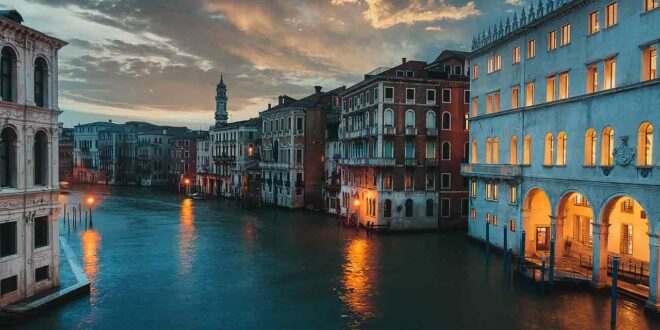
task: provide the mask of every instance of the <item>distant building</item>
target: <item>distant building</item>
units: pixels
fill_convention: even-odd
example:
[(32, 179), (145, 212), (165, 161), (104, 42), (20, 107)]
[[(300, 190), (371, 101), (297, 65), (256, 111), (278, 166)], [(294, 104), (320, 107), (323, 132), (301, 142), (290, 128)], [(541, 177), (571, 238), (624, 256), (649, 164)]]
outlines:
[(74, 169), (73, 154), (74, 150), (73, 129), (71, 128), (64, 128), (60, 122), (59, 141), (59, 155), (58, 159), (59, 173), (59, 181), (69, 182), (69, 183), (73, 181), (73, 167)]
[(210, 143), (210, 139), (208, 135), (205, 136), (197, 140), (196, 145), (196, 190), (204, 194), (208, 194), (212, 192), (209, 187), (212, 185), (209, 182), (209, 177), (211, 166), (212, 159), (211, 158)]
[(2, 208), (0, 215), (0, 307), (31, 297), (60, 285), (60, 260), (58, 219), (61, 208), (58, 198), (59, 182), (58, 155), (59, 116), (58, 97), (58, 52), (66, 43), (23, 25), (23, 18), (16, 10), (0, 10), (0, 110), (2, 114), (0, 134), (0, 201)]
[(189, 189), (190, 192), (194, 191), (197, 173), (197, 139), (209, 137), (203, 132), (195, 131), (184, 135), (176, 136), (171, 139), (170, 154), (170, 173), (173, 186), (183, 189)]
[(95, 184), (102, 183), (106, 183), (106, 173), (101, 170), (101, 163), (99, 151), (99, 133), (108, 129), (119, 128), (119, 125), (110, 122), (96, 122), (87, 124), (77, 125), (74, 128), (74, 182), (79, 183), (90, 183)]
[(327, 212), (334, 214), (339, 214), (341, 191), (341, 170), (339, 164), (339, 160), (343, 151), (343, 144), (339, 135), (339, 128), (341, 121), (341, 115), (340, 111), (334, 111), (326, 113), (326, 120), (325, 135), (326, 139), (325, 146), (325, 154), (323, 158), (324, 166), (323, 193), (324, 207)]

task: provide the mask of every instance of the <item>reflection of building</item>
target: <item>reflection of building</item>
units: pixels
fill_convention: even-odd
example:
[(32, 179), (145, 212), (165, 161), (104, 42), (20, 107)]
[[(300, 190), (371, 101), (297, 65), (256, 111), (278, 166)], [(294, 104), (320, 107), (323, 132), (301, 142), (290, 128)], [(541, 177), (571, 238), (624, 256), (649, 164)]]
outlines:
[(73, 178), (73, 153), (74, 149), (73, 147), (74, 143), (73, 138), (73, 128), (64, 128), (60, 122), (59, 149), (58, 165), (59, 167), (59, 177), (60, 181), (72, 182)]
[(341, 213), (346, 214), (357, 214), (358, 221), (362, 224), (369, 222), (394, 230), (436, 229), (440, 226), (464, 224), (467, 217), (467, 189), (460, 175), (460, 165), (463, 161), (467, 136), (465, 117), (468, 108), (469, 88), (468, 79), (464, 74), (465, 52), (445, 51), (432, 63), (403, 60), (401, 64), (392, 68), (380, 68), (366, 75), (364, 80), (349, 88), (343, 95), (342, 123), (340, 127), (344, 149), (340, 161), (342, 168)]
[(16, 10), (0, 10), (0, 34), (3, 40), (0, 47), (0, 112), (2, 116), (2, 127), (0, 131), (0, 202), (2, 209), (0, 216), (0, 307), (20, 300), (58, 286), (60, 282), (59, 262), (60, 258), (57, 220), (60, 210), (58, 198), (58, 113), (58, 52), (66, 43), (23, 25), (21, 16)]
[(490, 242), (501, 247), (504, 239), (502, 227), (506, 226), (509, 247), (535, 263), (543, 256), (547, 256), (557, 278), (568, 275), (590, 281), (599, 287), (610, 282), (612, 257), (620, 257), (623, 269), (618, 272), (620, 287), (648, 297), (648, 308), (660, 308), (659, 293), (658, 236), (660, 228), (660, 174), (656, 165), (660, 162), (653, 141), (653, 124), (660, 122), (660, 115), (656, 110), (660, 97), (660, 82), (656, 74), (660, 11), (645, 7), (658, 5), (653, 1), (570, 1), (556, 7), (551, 3), (496, 29), (491, 35), (474, 38), (474, 52), (469, 57), (472, 79), (470, 164), (463, 167), (464, 175), (471, 177), (469, 233), (474, 237), (485, 239), (486, 227), (490, 228)]
[(316, 86), (314, 94), (297, 101), (287, 96), (280, 96), (277, 105), (260, 113), (262, 124), (262, 160), (260, 164), (263, 182), (262, 197), (265, 202), (291, 208), (309, 207), (315, 209), (323, 209), (324, 160), (326, 133), (326, 116), (332, 112), (339, 112), (339, 93), (345, 88), (341, 88), (328, 92), (321, 92), (321, 86)]

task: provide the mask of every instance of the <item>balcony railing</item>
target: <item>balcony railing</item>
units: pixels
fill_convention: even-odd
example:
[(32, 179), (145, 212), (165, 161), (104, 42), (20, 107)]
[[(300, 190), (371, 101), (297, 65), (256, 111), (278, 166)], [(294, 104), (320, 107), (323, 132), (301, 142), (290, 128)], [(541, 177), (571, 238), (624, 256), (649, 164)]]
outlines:
[(438, 135), (438, 131), (437, 128), (427, 128), (426, 131), (426, 135), (429, 136), (436, 136)]
[(339, 160), (340, 165), (359, 166), (373, 166), (378, 167), (395, 166), (396, 162), (394, 158), (355, 158), (351, 159), (347, 158), (344, 158)]
[(260, 162), (259, 165), (261, 169), (265, 169), (278, 170), (288, 169), (289, 165), (289, 163), (281, 162)]
[(362, 129), (351, 131), (345, 132), (345, 138), (348, 139), (358, 138), (365, 137), (369, 136), (370, 132), (370, 129), (368, 128), (364, 128)]
[(405, 130), (405, 135), (408, 136), (413, 136), (417, 135), (417, 128), (415, 127), (406, 127)]
[(465, 176), (489, 177), (510, 179), (517, 178), (521, 176), (521, 167), (518, 165), (496, 164), (463, 164), (461, 167), (461, 174)]
[(394, 135), (396, 134), (396, 130), (395, 127), (391, 126), (385, 126), (383, 129), (383, 135)]
[(433, 166), (437, 166), (437, 159), (427, 159), (429, 158), (425, 159), (425, 162), (426, 166), (430, 166), (429, 167)]
[(417, 162), (415, 158), (406, 158), (405, 161), (405, 166), (416, 166), (417, 164)]

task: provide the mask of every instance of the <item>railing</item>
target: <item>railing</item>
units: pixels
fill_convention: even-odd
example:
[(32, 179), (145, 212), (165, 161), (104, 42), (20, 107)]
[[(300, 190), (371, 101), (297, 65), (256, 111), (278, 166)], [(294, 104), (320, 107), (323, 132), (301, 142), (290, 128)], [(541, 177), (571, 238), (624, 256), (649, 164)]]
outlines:
[(488, 177), (511, 178), (516, 178), (521, 176), (521, 167), (518, 165), (492, 164), (461, 164), (461, 174), (465, 176), (483, 176)]
[[(649, 263), (629, 257), (619, 255), (618, 257), (620, 258), (617, 272), (620, 279), (648, 286), (649, 285), (650, 267)], [(612, 263), (613, 255), (608, 255), (607, 260), (607, 269), (608, 275), (612, 275)]]
[(413, 166), (417, 165), (417, 162), (415, 158), (406, 158), (405, 161), (405, 166)]
[(281, 162), (262, 162), (259, 164), (261, 169), (288, 169), (289, 165), (289, 163)]
[(438, 129), (436, 128), (427, 128), (426, 131), (426, 135), (429, 136), (437, 136), (438, 134)]
[(347, 139), (351, 139), (355, 138), (366, 137), (370, 135), (370, 129), (368, 128), (364, 128), (359, 130), (349, 131), (344, 133), (344, 137)]
[(415, 127), (405, 127), (405, 135), (410, 136), (418, 135), (417, 134), (417, 128)]
[(356, 166), (395, 166), (396, 162), (397, 161), (393, 158), (343, 158), (339, 160), (339, 164), (343, 165)]
[(425, 159), (425, 162), (426, 166), (437, 166), (437, 159)]
[(392, 126), (385, 126), (383, 129), (383, 135), (395, 135), (396, 133), (396, 128)]

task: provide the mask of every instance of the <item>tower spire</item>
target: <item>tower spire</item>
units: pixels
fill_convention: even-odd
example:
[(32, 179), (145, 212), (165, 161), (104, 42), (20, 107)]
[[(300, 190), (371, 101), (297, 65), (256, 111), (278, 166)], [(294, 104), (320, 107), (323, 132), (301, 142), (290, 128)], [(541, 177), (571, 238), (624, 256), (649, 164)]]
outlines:
[(228, 119), (227, 104), (228, 99), (227, 94), (227, 87), (224, 82), (224, 78), (222, 74), (219, 82), (216, 87), (216, 99), (215, 97), (216, 103), (215, 118), (216, 126), (220, 126), (226, 124)]

